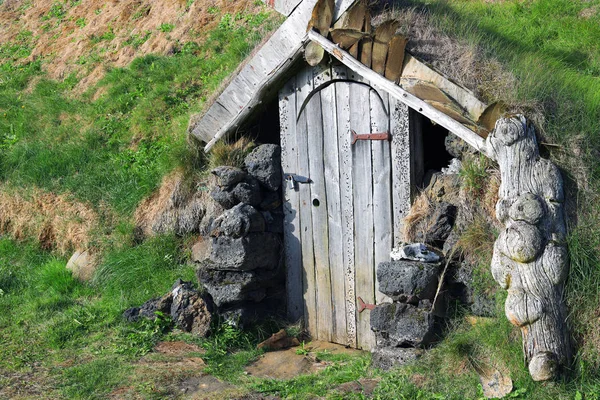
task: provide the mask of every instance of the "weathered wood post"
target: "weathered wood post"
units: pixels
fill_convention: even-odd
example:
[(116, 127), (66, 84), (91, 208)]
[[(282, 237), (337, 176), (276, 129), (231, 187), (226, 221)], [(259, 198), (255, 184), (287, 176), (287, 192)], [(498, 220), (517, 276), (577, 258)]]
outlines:
[(532, 378), (537, 381), (549, 380), (556, 376), (560, 367), (568, 365), (571, 358), (571, 345), (566, 322), (566, 309), (563, 299), (564, 284), (568, 269), (568, 256), (565, 238), (566, 234), (563, 204), (564, 200), (563, 181), (558, 168), (550, 161), (540, 157), (534, 128), (522, 115), (498, 119), (493, 132), (487, 137), (486, 146), (489, 153), (500, 165), (501, 183), (495, 216), (506, 226), (495, 243), (491, 269), (495, 280), (509, 292), (505, 305), (505, 313), (510, 322), (521, 328), (524, 354)]

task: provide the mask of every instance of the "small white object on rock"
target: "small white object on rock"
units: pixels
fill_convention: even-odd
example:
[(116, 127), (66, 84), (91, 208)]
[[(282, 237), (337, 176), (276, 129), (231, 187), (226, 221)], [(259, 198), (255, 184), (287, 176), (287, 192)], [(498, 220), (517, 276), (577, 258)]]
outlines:
[(425, 244), (421, 243), (416, 243), (412, 244), (406, 245), (399, 247), (393, 248), (392, 252), (390, 253), (391, 259), (395, 261), (400, 260), (407, 260), (427, 262), (429, 263), (438, 262), (441, 258), (434, 252), (429, 250)]
[(457, 158), (453, 158), (450, 162), (449, 166), (446, 168), (442, 168), (441, 170), (442, 174), (447, 175), (459, 174), (460, 171), (462, 167), (462, 165), (461, 161)]

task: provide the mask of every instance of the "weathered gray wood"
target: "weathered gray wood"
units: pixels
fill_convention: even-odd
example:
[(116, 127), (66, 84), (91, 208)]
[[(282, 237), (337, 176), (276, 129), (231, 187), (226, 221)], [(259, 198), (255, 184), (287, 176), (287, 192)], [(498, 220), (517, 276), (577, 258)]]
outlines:
[[(251, 116), (260, 105), (276, 97), (279, 86), (287, 80), (289, 71), (302, 54), (302, 49), (306, 41), (306, 28), (317, 0), (303, 0), (294, 10), (288, 18), (260, 49), (252, 55), (230, 83), (219, 96), (213, 104), (208, 107), (202, 117), (192, 119), (198, 122), (189, 127), (189, 132), (197, 138), (208, 143), (204, 150), (208, 151), (220, 138), (237, 130), (245, 120)], [(355, 0), (344, 0), (336, 2), (334, 20), (352, 4)], [(223, 113), (219, 108), (227, 104), (227, 113)]]
[(488, 136), (486, 144), (490, 153), (494, 155), (500, 167), (501, 183), (496, 211), (496, 216), (506, 227), (500, 234), (495, 244), (491, 268), (495, 280), (508, 291), (505, 307), (505, 313), (510, 322), (521, 329), (525, 356), (532, 378), (537, 381), (553, 379), (559, 372), (561, 368), (569, 365), (572, 353), (566, 320), (567, 312), (563, 299), (564, 283), (568, 273), (568, 254), (566, 244), (566, 229), (564, 217), (564, 195), (562, 178), (559, 169), (550, 161), (540, 157), (534, 128), (522, 115), (510, 118), (502, 118), (497, 121), (494, 131)]
[[(300, 220), (297, 215), (299, 208), (299, 197), (297, 192), (289, 186), (284, 176), (282, 184), (284, 219), (284, 255), (286, 274), (287, 315), (289, 320), (296, 322), (304, 316), (302, 267), (302, 252), (300, 240)], [(296, 120), (296, 90), (295, 79), (291, 79), (282, 89), (279, 96), (280, 127), (280, 136), (282, 156), (282, 168), (285, 173), (294, 173), (297, 169)]]
[[(327, 206), (329, 237), (329, 253), (333, 314), (332, 323), (333, 327), (332, 342), (348, 345), (346, 310), (345, 277), (344, 270), (341, 199), (340, 194), (340, 179), (338, 143), (338, 137), (336, 93), (336, 83), (322, 89), (320, 93), (322, 106), (324, 141), (324, 165), (325, 183), (327, 195)], [(333, 67), (330, 71), (329, 80), (338, 75), (338, 67)]]
[[(305, 184), (299, 187), (299, 206), (298, 210), (300, 221), (300, 233), (302, 248), (302, 259), (305, 325), (310, 334), (317, 334), (317, 315), (315, 268), (312, 213), (309, 207), (311, 203), (310, 188)], [(309, 153), (307, 117), (307, 112), (301, 112), (297, 120), (297, 147), (298, 157), (297, 174), (310, 178)], [(313, 88), (312, 71), (307, 68), (300, 72), (297, 76), (296, 110), (299, 109)]]
[[(261, 0), (266, 4), (274, 9), (283, 15), (289, 16), (302, 1), (303, 0)], [(340, 16), (355, 0), (336, 0), (336, 5), (334, 17), (334, 20), (337, 20)]]
[(486, 108), (486, 104), (482, 102), (469, 90), (456, 84), (438, 72), (433, 70), (425, 64), (414, 57), (407, 53), (405, 56), (404, 65), (400, 82), (401, 86), (410, 85), (415, 81), (420, 82), (429, 82), (445, 92), (466, 110), (474, 121), (478, 120), (480, 116)]
[[(350, 121), (351, 114), (349, 101), (350, 95), (350, 83), (341, 82), (335, 84), (336, 94), (336, 105), (337, 115), (340, 180), (341, 215), (342, 235), (342, 245), (343, 265), (345, 281), (346, 300), (347, 344), (352, 347), (357, 347), (356, 304), (355, 272), (354, 263), (355, 256), (354, 245), (354, 221), (353, 198), (353, 164), (350, 132), (351, 128)], [(334, 78), (339, 79), (348, 79), (348, 72), (345, 67), (334, 67)]]
[(393, 215), (394, 247), (405, 241), (404, 232), (404, 219), (407, 215), (411, 206), (411, 167), (410, 157), (405, 156), (410, 153), (410, 131), (409, 108), (399, 100), (390, 98), (390, 128), (392, 136), (391, 154), (392, 164), (392, 193)]
[[(355, 265), (356, 297), (361, 297), (364, 302), (372, 304), (375, 302), (374, 262), (373, 202), (371, 141), (358, 141), (353, 146), (353, 186), (354, 208)], [(370, 133), (370, 110), (369, 93), (370, 89), (366, 86), (357, 84), (350, 84), (350, 127), (359, 134)], [(370, 328), (370, 312), (365, 311), (357, 315), (357, 347), (362, 349), (369, 350), (375, 345), (374, 335)], [(352, 80), (363, 81), (362, 77), (350, 70), (349, 75)]]
[(330, 41), (322, 36), (313, 32), (309, 32), (308, 37), (312, 40), (322, 45), (326, 51), (354, 71), (361, 74), (365, 78), (386, 91), (395, 98), (400, 100), (407, 105), (445, 128), (462, 139), (477, 150), (491, 157), (491, 155), (486, 153), (485, 140), (474, 132), (424, 101), (411, 94), (393, 82), (378, 74), (368, 68), (344, 51), (340, 49)]
[[(316, 304), (317, 323), (316, 336), (317, 340), (331, 341), (333, 316), (332, 295), (329, 256), (329, 244), (327, 198), (324, 169), (324, 140), (321, 95), (312, 96), (305, 109), (308, 132), (308, 151), (310, 175), (312, 182), (306, 189), (310, 191), (310, 202), (306, 208), (312, 212), (315, 274)], [(330, 68), (320, 65), (311, 69), (313, 76), (313, 87), (319, 87), (330, 76)]]
[[(373, 141), (371, 145), (372, 149), (373, 206), (374, 224), (374, 267), (376, 268), (381, 262), (390, 261), (390, 252), (392, 248), (393, 232), (391, 172), (390, 141)], [(370, 99), (371, 132), (378, 132), (389, 131), (390, 127), (388, 115), (386, 111), (388, 107), (388, 93), (381, 93), (384, 102), (376, 91), (370, 90)], [(379, 284), (375, 279), (375, 299), (378, 304), (387, 301), (392, 300), (378, 290)]]

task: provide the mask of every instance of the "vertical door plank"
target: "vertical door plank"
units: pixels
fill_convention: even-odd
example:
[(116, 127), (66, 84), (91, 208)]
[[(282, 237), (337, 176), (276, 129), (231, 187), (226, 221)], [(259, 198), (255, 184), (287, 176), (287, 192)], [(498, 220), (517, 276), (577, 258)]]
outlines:
[[(302, 246), (302, 261), (305, 323), (307, 331), (312, 335), (317, 335), (317, 330), (315, 268), (313, 240), (313, 226), (311, 209), (310, 186), (306, 184), (298, 184), (300, 228), (300, 234)], [(306, 177), (310, 177), (308, 139), (307, 114), (304, 110), (298, 117), (296, 134), (298, 155), (297, 174)], [(297, 75), (296, 109), (299, 110), (313, 88), (313, 76), (310, 68), (306, 68)]]
[[(373, 201), (371, 140), (360, 140), (353, 145), (353, 176), (354, 214), (355, 262), (356, 297), (361, 297), (364, 303), (375, 303), (374, 262)], [(369, 94), (370, 90), (367, 86), (359, 84), (350, 84), (350, 114), (351, 128), (359, 134), (369, 133), (371, 128), (370, 117)], [(365, 310), (357, 315), (357, 347), (368, 350), (374, 347), (375, 342), (374, 335), (370, 328), (370, 311)], [(362, 81), (362, 77), (351, 71), (350, 76), (353, 80)]]
[[(310, 190), (310, 203), (306, 206), (306, 210), (312, 213), (315, 273), (316, 284), (317, 326), (316, 333), (317, 340), (331, 341), (333, 314), (329, 257), (328, 219), (327, 210), (327, 198), (324, 173), (324, 145), (323, 122), (320, 93), (316, 93), (309, 101), (305, 110), (308, 131), (308, 153), (310, 176), (313, 182), (304, 190)], [(324, 82), (330, 69), (320, 65), (312, 69), (313, 75), (313, 87), (317, 87)]]
[(391, 132), (393, 136), (392, 143), (392, 190), (394, 234), (394, 246), (397, 246), (405, 240), (403, 231), (404, 227), (404, 219), (410, 209), (411, 201), (411, 174), (410, 145), (410, 132), (409, 111), (408, 106), (395, 99), (390, 99), (391, 127)]
[[(302, 267), (302, 259), (300, 237), (299, 200), (298, 194), (294, 189), (289, 187), (284, 177), (283, 183), (284, 239), (284, 258), (286, 274), (287, 315), (288, 319), (295, 322), (301, 319), (304, 314)], [(279, 94), (280, 134), (282, 157), (282, 168), (285, 173), (296, 173), (297, 167), (296, 120), (296, 81), (294, 77), (282, 88)]]
[[(354, 264), (354, 221), (353, 198), (353, 162), (350, 131), (351, 112), (350, 107), (350, 84), (345, 82), (337, 82), (335, 86), (337, 121), (337, 130), (339, 154), (340, 188), (342, 239), (342, 252), (346, 300), (347, 346), (357, 347), (355, 271)], [(334, 79), (348, 79), (348, 70), (343, 66), (335, 66), (333, 69)]]
[[(393, 232), (391, 181), (390, 142), (386, 141), (372, 141), (373, 200), (374, 228), (374, 272), (380, 262), (390, 261), (390, 252), (392, 248)], [(383, 132), (389, 130), (388, 105), (388, 93), (370, 90), (370, 104), (371, 132)], [(378, 291), (379, 285), (375, 275), (375, 296), (377, 304), (387, 301), (391, 302), (391, 298)]]
[[(332, 326), (333, 324), (332, 341), (344, 345), (348, 344), (346, 309), (345, 277), (344, 270), (342, 222), (342, 213), (340, 193), (340, 176), (338, 142), (338, 131), (336, 107), (336, 85), (334, 84), (323, 89), (320, 94), (322, 107), (324, 139), (324, 161), (325, 183), (327, 195), (327, 206), (329, 237), (329, 254), (333, 310)], [(335, 66), (331, 73), (339, 76), (339, 70)]]

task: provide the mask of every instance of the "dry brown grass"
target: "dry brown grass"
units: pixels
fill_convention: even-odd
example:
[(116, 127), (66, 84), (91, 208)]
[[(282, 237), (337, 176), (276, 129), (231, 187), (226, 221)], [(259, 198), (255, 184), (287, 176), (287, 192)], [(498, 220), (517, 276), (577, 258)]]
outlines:
[(246, 157), (255, 147), (255, 143), (249, 137), (242, 137), (230, 143), (223, 140), (220, 141), (215, 144), (208, 156), (209, 169), (212, 169), (218, 166), (231, 166), (241, 168), (244, 166), (244, 161)]
[(198, 190), (200, 183), (186, 175), (184, 170), (178, 168), (164, 177), (160, 187), (150, 196), (141, 202), (137, 208), (134, 215), (136, 229), (144, 238), (160, 233), (168, 233), (185, 234), (195, 232), (199, 229), (203, 219), (213, 202), (206, 190)]
[(415, 200), (412, 205), (407, 216), (404, 218), (404, 241), (413, 242), (417, 241), (417, 234), (421, 233), (424, 234), (428, 228), (425, 223), (432, 211), (432, 202), (426, 192), (421, 192)]
[[(264, 6), (252, 0), (229, 1), (223, 0), (194, 1), (189, 7), (186, 0), (144, 0), (122, 1), (83, 0), (78, 4), (68, 9), (60, 22), (55, 18), (45, 19), (53, 5), (60, 3), (53, 0), (37, 0), (29, 7), (18, 1), (6, 1), (0, 5), (0, 43), (6, 43), (14, 40), (21, 31), (33, 32), (34, 46), (30, 59), (45, 58), (44, 67), (52, 79), (63, 79), (73, 72), (83, 76), (76, 89), (81, 92), (96, 82), (104, 75), (106, 67), (120, 67), (128, 65), (134, 58), (151, 53), (165, 55), (173, 52), (175, 46), (179, 43), (202, 40), (220, 21), (220, 17), (225, 13), (255, 13)], [(136, 49), (125, 42), (135, 35), (143, 36), (150, 32), (148, 39)], [(169, 33), (160, 30), (161, 24), (175, 25)], [(92, 62), (91, 56), (101, 54), (102, 61)], [(100, 40), (111, 29), (113, 34)], [(84, 20), (86, 26), (80, 26)]]
[(98, 217), (90, 206), (76, 201), (66, 194), (58, 195), (35, 188), (26, 190), (16, 190), (0, 185), (0, 232), (10, 235), (19, 240), (24, 240), (30, 238), (36, 238), (43, 249), (56, 251), (63, 256), (67, 256), (75, 250), (89, 249), (92, 238), (92, 232), (97, 225)]
[(163, 178), (160, 188), (149, 197), (142, 201), (136, 210), (134, 216), (136, 227), (142, 230), (144, 236), (151, 236), (155, 226), (161, 223), (165, 225), (175, 224), (176, 216), (178, 193), (182, 188), (183, 176), (182, 170), (175, 170)]

